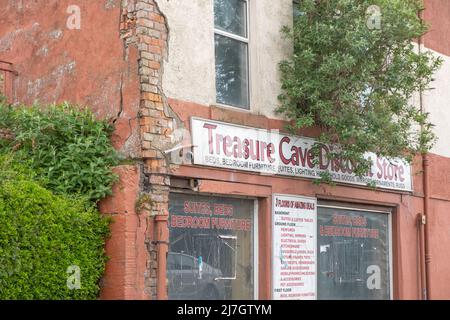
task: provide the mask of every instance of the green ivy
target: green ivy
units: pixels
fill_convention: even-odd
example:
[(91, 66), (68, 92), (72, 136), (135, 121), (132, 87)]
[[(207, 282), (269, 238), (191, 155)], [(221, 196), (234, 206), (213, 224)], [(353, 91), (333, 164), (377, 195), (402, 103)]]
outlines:
[[(412, 104), (413, 95), (428, 89), (434, 73), (443, 62), (428, 52), (418, 52), (412, 42), (427, 32), (427, 27), (419, 17), (419, 12), (423, 10), (423, 2), (418, 0), (300, 0), (298, 6), (299, 15), (294, 19), (293, 27), (284, 27), (283, 32), (293, 43), (293, 55), (280, 63), (283, 93), (279, 97), (281, 103), (278, 111), (292, 121), (291, 129), (318, 127), (322, 132), (318, 142), (337, 145), (334, 151), (328, 155), (332, 158), (343, 157), (355, 164), (355, 173), (360, 176), (365, 175), (371, 163), (363, 157), (367, 151), (389, 158), (403, 157), (410, 162), (417, 152), (427, 152), (435, 141), (433, 126), (428, 119), (428, 115)], [(368, 7), (377, 5), (380, 15), (375, 15)], [(379, 27), (371, 22), (373, 18), (380, 21)]]
[(87, 109), (80, 109), (66, 103), (59, 105), (54, 105), (44, 108), (34, 107), (15, 107), (0, 102), (0, 128), (9, 128), (15, 136), (14, 141), (0, 141), (0, 151), (7, 152), (14, 150), (15, 157), (22, 162), (26, 162), (36, 173), (39, 179), (45, 182), (45, 186), (58, 194), (76, 194), (85, 195), (95, 202), (111, 194), (112, 186), (117, 179), (116, 175), (112, 173), (112, 167), (118, 164), (119, 158), (110, 141), (110, 135), (114, 129), (105, 121), (96, 120), (92, 112)]
[[(97, 210), (84, 199), (61, 195), (56, 195), (28, 177), (29, 169), (13, 162), (11, 156), (1, 156), (0, 162), (0, 299), (96, 299), (99, 291), (99, 280), (103, 274), (106, 260), (104, 249), (104, 242), (109, 233), (108, 220), (101, 217)], [(66, 273), (70, 266), (78, 266), (80, 270), (80, 290), (71, 290), (67, 285), (68, 276), (74, 275)]]

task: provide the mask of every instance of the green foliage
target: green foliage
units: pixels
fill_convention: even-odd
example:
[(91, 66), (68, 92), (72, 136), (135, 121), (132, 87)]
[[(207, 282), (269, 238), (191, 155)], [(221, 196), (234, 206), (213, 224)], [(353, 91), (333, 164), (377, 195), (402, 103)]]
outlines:
[[(0, 299), (95, 299), (99, 291), (98, 282), (104, 271), (106, 259), (104, 251), (104, 241), (108, 233), (108, 220), (101, 217), (97, 210), (84, 199), (54, 194), (28, 177), (30, 170), (14, 162), (10, 156), (1, 156), (0, 162)], [(81, 275), (81, 289), (71, 291), (67, 286), (67, 268), (73, 265), (80, 267)]]
[[(442, 62), (427, 52), (418, 52), (412, 42), (426, 32), (428, 28), (417, 15), (424, 8), (421, 0), (299, 0), (298, 14), (292, 28), (285, 27), (283, 33), (293, 41), (294, 52), (290, 58), (280, 63), (283, 93), (279, 97), (281, 105), (278, 111), (286, 115), (293, 123), (292, 128), (318, 127), (323, 130), (319, 142), (339, 145), (329, 157), (344, 157), (356, 164), (355, 174), (363, 176), (371, 164), (363, 157), (367, 151), (389, 158), (403, 157), (410, 161), (416, 152), (427, 152), (436, 140), (428, 116), (411, 103), (414, 94), (428, 89), (434, 73)], [(370, 5), (377, 5), (380, 10), (381, 28), (374, 27), (368, 22), (372, 17), (368, 10)]]
[[(112, 185), (117, 178), (112, 172), (112, 167), (118, 163), (118, 156), (108, 139), (113, 128), (105, 122), (96, 120), (90, 110), (80, 110), (67, 104), (42, 108), (9, 106), (4, 99), (0, 99), (0, 299), (96, 299), (99, 291), (98, 282), (103, 274), (106, 260), (104, 244), (109, 231), (109, 220), (101, 217), (95, 206), (95, 202), (111, 193)], [(70, 290), (67, 285), (68, 277), (75, 274), (67, 273), (70, 266), (80, 267), (81, 289)]]
[(14, 150), (15, 157), (21, 161), (26, 162), (34, 170), (41, 181), (45, 182), (45, 186), (59, 194), (78, 194), (88, 196), (91, 200), (96, 201), (110, 194), (112, 186), (117, 178), (111, 171), (112, 167), (118, 163), (118, 156), (110, 141), (110, 135), (113, 129), (107, 122), (97, 120), (89, 109), (80, 110), (73, 106), (65, 104), (40, 108), (36, 106), (30, 108), (24, 107), (13, 107), (0, 102), (0, 128), (9, 128), (15, 136), (14, 141), (0, 141), (0, 151), (7, 152)]

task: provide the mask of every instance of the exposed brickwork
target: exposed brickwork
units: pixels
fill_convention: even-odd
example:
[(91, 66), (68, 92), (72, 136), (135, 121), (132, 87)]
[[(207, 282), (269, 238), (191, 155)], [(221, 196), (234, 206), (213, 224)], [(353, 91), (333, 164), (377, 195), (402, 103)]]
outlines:
[[(146, 179), (141, 188), (141, 198), (147, 200), (140, 204), (140, 214), (152, 219), (157, 216), (167, 216), (170, 180), (169, 173), (169, 163), (164, 152), (171, 144), (170, 135), (173, 129), (173, 119), (169, 116), (162, 88), (163, 61), (167, 50), (168, 30), (164, 16), (159, 10), (157, 3), (153, 0), (123, 0), (120, 27), (121, 36), (127, 49), (132, 46), (137, 46), (139, 58), (138, 62), (141, 96), (139, 118), (140, 135), (142, 146), (143, 169)], [(166, 252), (160, 248), (166, 245), (155, 233), (153, 229), (146, 233), (146, 243), (148, 254), (147, 269), (145, 273), (145, 292), (152, 299), (157, 299), (158, 254), (162, 254)]]

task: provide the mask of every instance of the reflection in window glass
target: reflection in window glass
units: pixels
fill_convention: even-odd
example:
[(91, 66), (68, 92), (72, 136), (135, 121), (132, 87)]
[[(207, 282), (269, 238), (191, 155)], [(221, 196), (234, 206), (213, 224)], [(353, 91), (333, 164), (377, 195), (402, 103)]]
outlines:
[(216, 80), (217, 102), (225, 104), (244, 108), (248, 108), (248, 101), (247, 46), (245, 43), (226, 37), (215, 34), (216, 66)]
[(247, 10), (246, 5), (246, 1), (238, 0), (214, 0), (214, 12), (215, 28), (221, 30), (237, 35), (244, 37), (248, 36), (247, 35), (247, 31), (246, 14)]
[(389, 247), (388, 214), (376, 213), (353, 210), (318, 207), (318, 299), (362, 299), (366, 300), (390, 298)]
[(233, 106), (246, 109), (249, 109), (248, 58), (248, 40), (247, 1), (241, 0), (214, 0), (215, 35), (216, 80), (216, 101), (221, 104)]
[(169, 201), (169, 219), (170, 241), (167, 268), (167, 272), (169, 299), (190, 300), (225, 299), (229, 300), (254, 298), (253, 233), (253, 220), (254, 200), (202, 196), (182, 194), (171, 194)]

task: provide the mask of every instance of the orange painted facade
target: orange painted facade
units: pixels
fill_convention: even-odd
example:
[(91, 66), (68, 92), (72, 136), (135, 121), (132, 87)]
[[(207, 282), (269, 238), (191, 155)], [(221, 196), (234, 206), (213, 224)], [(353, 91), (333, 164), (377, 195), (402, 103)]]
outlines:
[[(394, 299), (421, 299), (421, 291), (419, 277), (420, 260), (418, 248), (420, 244), (418, 235), (419, 217), (423, 212), (423, 196), (421, 158), (417, 157), (413, 169), (413, 185), (414, 191), (410, 193), (381, 190), (374, 191), (369, 188), (342, 184), (337, 186), (315, 185), (309, 179), (281, 177), (195, 166), (182, 166), (175, 172), (176, 176), (200, 179), (200, 193), (255, 197), (259, 204), (259, 284), (259, 297), (263, 299), (271, 299), (271, 256), (272, 194), (285, 194), (314, 197), (320, 200), (333, 200), (338, 202), (389, 207), (393, 209), (393, 225), (392, 229), (393, 249), (393, 277)], [(178, 101), (170, 101), (170, 105), (189, 126), (189, 116), (193, 116), (262, 128), (283, 128), (283, 123), (261, 117), (235, 111), (211, 108)], [(449, 175), (442, 173), (449, 172), (450, 159), (433, 155), (431, 159), (432, 207), (430, 222), (432, 230), (441, 229), (446, 230), (450, 229), (450, 220), (445, 219), (445, 212), (450, 209), (450, 198), (436, 181), (448, 180)], [(432, 233), (432, 288), (445, 283), (446, 274), (450, 269), (446, 264), (445, 248), (450, 241), (450, 233), (443, 232)], [(450, 296), (450, 288), (444, 285), (438, 289), (434, 289), (431, 298), (442, 299)]]
[[(113, 218), (112, 237), (108, 240), (106, 250), (110, 257), (102, 284), (101, 299), (167, 299), (167, 255), (170, 237), (168, 226), (169, 215), (167, 194), (176, 189), (172, 182), (177, 179), (197, 179), (199, 183), (197, 194), (248, 197), (258, 201), (258, 266), (258, 299), (272, 299), (272, 197), (274, 193), (313, 197), (319, 200), (353, 204), (357, 206), (373, 205), (392, 209), (392, 233), (393, 299), (422, 299), (424, 290), (421, 279), (423, 264), (420, 252), (420, 218), (424, 211), (423, 159), (418, 155), (412, 167), (413, 192), (402, 192), (341, 184), (336, 186), (314, 185), (310, 179), (263, 175), (255, 173), (194, 165), (164, 166), (164, 159), (151, 149), (151, 142), (143, 137), (150, 133), (167, 137), (173, 128), (169, 128), (169, 117), (177, 117), (183, 126), (189, 130), (191, 116), (262, 129), (284, 129), (285, 122), (245, 111), (178, 100), (164, 95), (160, 82), (155, 93), (143, 91), (142, 84), (148, 85), (151, 92), (151, 81), (159, 78), (164, 71), (160, 60), (142, 64), (142, 57), (151, 54), (164, 54), (166, 38), (159, 41), (141, 36), (146, 45), (141, 43), (130, 45), (125, 39), (134, 39), (133, 27), (135, 21), (130, 8), (121, 8), (121, 1), (78, 1), (83, 11), (83, 30), (65, 30), (67, 15), (65, 10), (72, 2), (59, 0), (30, 2), (27, 8), (19, 8), (16, 1), (0, 0), (0, 22), (0, 60), (11, 62), (17, 74), (9, 83), (8, 96), (13, 103), (52, 103), (66, 100), (91, 107), (99, 117), (112, 119), (116, 129), (113, 139), (116, 147), (135, 163), (116, 168), (120, 180), (114, 188), (114, 196), (105, 199), (100, 205), (101, 211)], [(429, 208), (428, 217), (430, 253), (428, 259), (430, 279), (428, 299), (450, 299), (450, 217), (450, 158), (435, 154), (429, 154)], [(431, 32), (424, 37), (425, 47), (450, 57), (450, 2), (446, 0), (426, 0), (425, 18), (431, 25)], [(162, 30), (165, 22), (161, 15), (147, 14), (152, 26)], [(137, 206), (146, 194), (152, 192), (153, 200), (141, 209)], [(314, 137), (320, 133), (316, 130), (304, 130), (298, 135)], [(158, 192), (149, 191), (154, 185), (163, 186)], [(154, 1), (143, 1), (152, 8), (156, 8)], [(142, 69), (151, 73), (153, 79), (144, 74)], [(163, 107), (169, 108), (172, 113), (167, 115)], [(118, 21), (125, 23), (120, 30)]]

